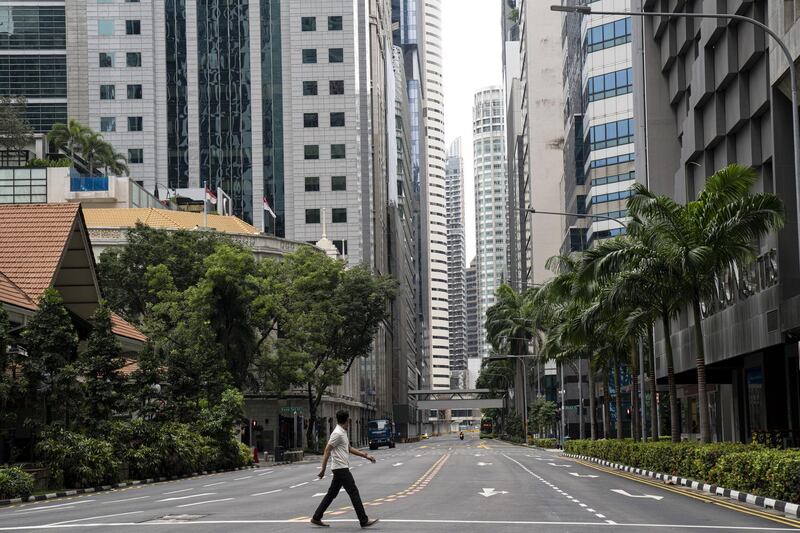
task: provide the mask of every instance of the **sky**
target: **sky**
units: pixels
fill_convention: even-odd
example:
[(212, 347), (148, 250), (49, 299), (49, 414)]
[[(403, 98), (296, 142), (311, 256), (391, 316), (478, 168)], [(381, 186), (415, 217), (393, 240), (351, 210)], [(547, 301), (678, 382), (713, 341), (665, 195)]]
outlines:
[(500, 15), (501, 3), (495, 0), (443, 0), (443, 31), (445, 130), (447, 146), (457, 137), (462, 137), (462, 156), (464, 160), (466, 251), (467, 267), (476, 250), (474, 188), (472, 154), (472, 107), (474, 94), (480, 89), (492, 85), (502, 85), (502, 63)]

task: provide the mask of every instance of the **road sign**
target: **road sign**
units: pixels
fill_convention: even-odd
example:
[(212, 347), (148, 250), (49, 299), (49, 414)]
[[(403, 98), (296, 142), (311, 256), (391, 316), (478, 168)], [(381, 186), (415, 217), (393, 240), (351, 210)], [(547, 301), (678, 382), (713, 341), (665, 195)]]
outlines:
[(611, 489), (611, 491), (631, 498), (649, 499), (653, 499), (658, 501), (664, 498), (662, 496), (650, 495), (649, 494), (641, 495), (633, 495), (622, 489)]
[(290, 416), (295, 414), (302, 415), (304, 414), (304, 407), (294, 406), (284, 406), (280, 408), (280, 413), (283, 415), (290, 415)]
[(508, 492), (506, 491), (497, 491), (493, 488), (483, 488), (482, 492), (477, 493), (487, 498), (498, 494), (508, 494)]

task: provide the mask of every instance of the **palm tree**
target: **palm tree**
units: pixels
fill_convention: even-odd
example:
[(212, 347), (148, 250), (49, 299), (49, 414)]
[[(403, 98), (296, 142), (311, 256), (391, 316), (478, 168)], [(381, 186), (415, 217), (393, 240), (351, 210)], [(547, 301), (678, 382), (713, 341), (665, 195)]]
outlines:
[(526, 313), (526, 299), (524, 295), (516, 291), (508, 285), (504, 284), (496, 290), (496, 303), (487, 310), (485, 325), (487, 340), (497, 353), (521, 356), (528, 355), (528, 344), (533, 339), (533, 335), (529, 319)]
[(125, 176), (129, 175), (129, 169), (127, 165), (127, 159), (123, 154), (116, 152), (112, 145), (107, 143), (98, 154), (98, 165), (102, 166), (106, 175), (112, 174), (118, 176)]
[(102, 161), (102, 154), (106, 153), (113, 150), (101, 134), (88, 130), (85, 134), (81, 142), (81, 154), (83, 158), (89, 166), (89, 175), (93, 176), (97, 167), (98, 163)]
[(88, 128), (84, 126), (74, 119), (69, 119), (68, 124), (58, 123), (53, 125), (52, 129), (47, 135), (48, 141), (53, 144), (59, 149), (65, 151), (72, 162), (74, 167), (75, 161), (75, 151), (81, 149)]
[(653, 233), (652, 243), (658, 255), (665, 258), (670, 269), (678, 274), (683, 282), (684, 290), (680, 300), (690, 303), (693, 314), (701, 440), (706, 443), (711, 440), (706, 378), (705, 356), (701, 306), (702, 301), (712, 295), (719, 276), (728, 269), (754, 261), (758, 251), (755, 243), (763, 236), (782, 227), (785, 219), (783, 204), (774, 194), (748, 192), (756, 180), (755, 170), (739, 165), (731, 165), (710, 176), (698, 200), (682, 205), (667, 197), (655, 195), (641, 184), (633, 185), (634, 194), (628, 202), (629, 212), (644, 223)]

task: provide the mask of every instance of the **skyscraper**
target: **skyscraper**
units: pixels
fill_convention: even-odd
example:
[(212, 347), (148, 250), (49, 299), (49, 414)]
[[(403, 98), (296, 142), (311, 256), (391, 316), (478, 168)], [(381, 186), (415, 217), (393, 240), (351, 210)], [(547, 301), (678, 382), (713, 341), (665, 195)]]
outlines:
[(508, 240), (508, 211), (505, 138), (505, 108), (500, 87), (490, 87), (475, 93), (473, 111), (473, 146), (475, 187), (478, 295), (478, 322), (480, 330), (478, 342), (478, 354), (484, 358), (490, 354), (483, 330), (487, 310), (495, 303), (495, 291), (507, 277), (507, 268), (506, 248)]
[(483, 328), (478, 319), (478, 282), (477, 257), (473, 257), (465, 271), (465, 299), (466, 321), (466, 351), (468, 367), (468, 388), (475, 388), (475, 383), (479, 373), (481, 363), (481, 359), (479, 355), (479, 338), (483, 333)]
[(423, 73), (424, 114), (426, 138), (427, 183), (426, 200), (428, 219), (428, 259), (427, 264), (428, 290), (427, 303), (428, 309), (427, 342), (430, 347), (431, 366), (430, 371), (432, 388), (450, 388), (450, 373), (447, 254), (446, 169), (446, 152), (444, 134), (444, 107), (441, 22), (442, 18), (441, 0), (426, 0), (417, 4), (417, 9), (422, 9), (424, 33), (423, 56), (424, 60)]
[(461, 151), (461, 138), (457, 138), (449, 147), (446, 171), (447, 240), (448, 244), (448, 304), (450, 325), (449, 338), (451, 373), (451, 388), (464, 388), (467, 382), (466, 377), (467, 364), (466, 347), (465, 267), (464, 190), (463, 161)]

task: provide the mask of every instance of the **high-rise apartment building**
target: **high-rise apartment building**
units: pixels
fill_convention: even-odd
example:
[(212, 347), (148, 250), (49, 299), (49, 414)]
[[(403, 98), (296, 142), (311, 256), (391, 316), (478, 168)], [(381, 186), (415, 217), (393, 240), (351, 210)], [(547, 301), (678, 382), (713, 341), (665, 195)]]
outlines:
[(24, 96), (27, 100), (25, 115), (36, 133), (47, 133), (54, 123), (67, 122), (67, 46), (68, 36), (65, 0), (48, 2), (0, 2), (0, 96)]
[(505, 138), (505, 109), (502, 91), (499, 87), (490, 87), (475, 93), (473, 109), (473, 148), (475, 191), (476, 247), (478, 278), (478, 319), (481, 330), (478, 352), (481, 357), (487, 357), (490, 351), (482, 329), (487, 311), (495, 302), (495, 291), (507, 277), (508, 210)]
[(447, 157), (444, 134), (444, 111), (442, 33), (442, 11), (441, 0), (426, 0), (416, 4), (416, 8), (422, 11), (422, 32), (418, 33), (423, 40), (422, 68), (424, 119), (424, 126), (426, 146), (426, 175), (427, 179), (425, 204), (427, 208), (428, 253), (427, 258), (428, 297), (427, 330), (426, 340), (430, 349), (430, 383), (432, 388), (450, 388), (450, 361), (449, 338), (447, 250), (446, 169)]
[[(751, 24), (733, 21), (688, 19), (677, 16), (632, 21), (637, 157), (635, 162), (637, 179), (656, 193), (667, 195), (682, 203), (696, 200), (708, 176), (732, 162), (753, 167), (759, 175), (752, 191), (776, 193), (784, 202), (788, 214), (785, 229), (758, 240), (759, 255), (753, 265), (721, 275), (715, 297), (704, 301), (702, 319), (705, 344), (711, 431), (715, 440), (749, 440), (779, 427), (786, 446), (797, 446), (800, 427), (798, 345), (800, 326), (800, 277), (797, 220), (794, 214), (797, 191), (792, 146), (792, 113), (788, 77), (788, 63), (776, 44)], [(683, 438), (694, 439), (699, 431), (694, 350), (692, 336), (695, 329), (691, 311), (685, 309), (672, 320), (671, 333)], [(755, 0), (736, 4), (736, 12), (766, 24), (788, 43), (794, 62), (800, 57), (797, 35), (800, 30), (800, 1)], [(733, 5), (707, 0), (694, 0), (680, 5), (680, 9), (695, 13), (719, 13)], [(661, 327), (656, 327), (656, 373), (660, 382), (667, 380)], [(633, 10), (677, 10), (677, 5), (635, 0)]]
[(477, 257), (474, 257), (465, 271), (465, 298), (466, 320), (466, 351), (468, 366), (468, 388), (475, 388), (475, 384), (480, 370), (482, 360), (479, 354), (479, 339), (483, 334), (483, 326), (479, 322), (479, 291), (478, 278)]
[[(627, 216), (626, 201), (630, 194), (629, 189), (636, 179), (634, 166), (635, 154), (634, 139), (631, 22), (630, 17), (570, 14), (563, 18), (562, 40), (567, 51), (563, 56), (564, 114), (564, 166), (565, 212), (623, 219)], [(619, 223), (601, 218), (580, 218), (575, 216), (566, 218), (567, 226), (561, 248), (564, 253), (582, 250), (598, 240), (621, 234), (625, 230)], [(591, 6), (599, 10), (630, 11), (630, 0), (600, 0)]]
[(465, 388), (467, 381), (467, 362), (466, 345), (465, 268), (464, 186), (463, 159), (461, 149), (461, 138), (456, 138), (449, 147), (446, 171), (447, 238), (448, 242), (448, 304), (450, 325), (449, 330), (449, 338), (451, 373), (451, 388)]

